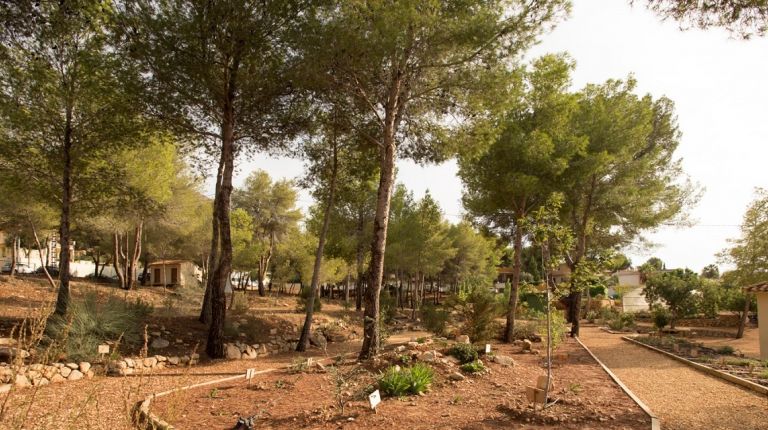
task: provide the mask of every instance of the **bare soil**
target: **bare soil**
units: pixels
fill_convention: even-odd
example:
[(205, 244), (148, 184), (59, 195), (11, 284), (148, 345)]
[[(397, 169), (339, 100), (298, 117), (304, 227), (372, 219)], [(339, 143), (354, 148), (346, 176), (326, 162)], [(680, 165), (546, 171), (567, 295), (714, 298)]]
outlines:
[[(374, 389), (379, 372), (389, 364), (385, 361), (360, 363), (347, 361), (322, 371), (296, 372), (284, 369), (256, 377), (250, 386), (244, 381), (194, 389), (159, 398), (153, 402), (152, 411), (179, 429), (231, 429), (239, 417), (257, 416), (257, 428), (279, 429), (308, 428), (326, 429), (349, 428), (405, 428), (414, 429), (457, 428), (468, 429), (497, 428), (521, 425), (531, 429), (557, 428), (568, 429), (648, 429), (651, 421), (620, 389), (574, 340), (566, 340), (557, 352), (567, 358), (556, 363), (554, 371), (556, 386), (551, 398), (558, 401), (548, 410), (535, 412), (525, 397), (525, 386), (535, 384), (536, 377), (545, 373), (542, 355), (520, 353), (520, 347), (493, 344), (493, 353), (512, 356), (516, 362), (513, 367), (507, 367), (485, 360), (489, 372), (475, 376), (469, 375), (462, 381), (451, 381), (448, 376), (459, 369), (451, 364), (435, 363), (436, 376), (430, 391), (422, 395), (399, 398), (385, 398), (374, 413), (369, 407), (366, 394)], [(357, 377), (347, 379), (350, 387), (336, 391), (337, 372)], [(336, 400), (337, 392), (351, 398), (342, 411)], [(420, 347), (423, 351), (435, 348), (434, 344)]]

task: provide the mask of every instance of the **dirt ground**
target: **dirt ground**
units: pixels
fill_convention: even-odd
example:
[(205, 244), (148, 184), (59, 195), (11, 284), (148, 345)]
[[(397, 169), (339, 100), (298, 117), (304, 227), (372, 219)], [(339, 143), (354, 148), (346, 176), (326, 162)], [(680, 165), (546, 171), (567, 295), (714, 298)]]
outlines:
[(595, 327), (584, 326), (581, 331), (581, 339), (599, 359), (605, 363), (661, 420), (661, 427), (666, 430), (705, 430), (724, 429), (755, 430), (768, 428), (768, 398), (720, 379), (705, 374), (663, 355), (622, 340), (620, 335), (609, 334)]
[[(314, 428), (319, 429), (407, 428), (412, 429), (454, 428), (469, 429), (500, 428), (520, 425), (530, 429), (556, 428), (569, 429), (648, 429), (651, 421), (609, 378), (575, 341), (567, 340), (558, 352), (567, 354), (567, 361), (557, 363), (554, 371), (556, 385), (553, 397), (558, 402), (546, 411), (535, 413), (525, 397), (525, 386), (534, 385), (536, 376), (545, 374), (542, 355), (518, 353), (520, 348), (509, 345), (492, 345), (495, 353), (513, 357), (516, 365), (507, 367), (485, 360), (491, 372), (452, 382), (448, 376), (459, 369), (454, 366), (435, 364), (436, 376), (430, 391), (422, 395), (399, 398), (385, 398), (375, 413), (369, 409), (366, 394), (374, 389), (378, 374), (387, 364), (375, 367), (348, 361), (324, 371), (295, 372), (284, 370), (257, 376), (250, 386), (244, 381), (200, 388), (156, 399), (152, 411), (179, 429), (231, 429), (239, 417), (257, 416), (256, 428), (272, 429)], [(336, 384), (338, 372), (343, 375), (357, 374), (353, 387), (344, 391), (356, 399), (346, 404), (343, 413), (336, 401)]]

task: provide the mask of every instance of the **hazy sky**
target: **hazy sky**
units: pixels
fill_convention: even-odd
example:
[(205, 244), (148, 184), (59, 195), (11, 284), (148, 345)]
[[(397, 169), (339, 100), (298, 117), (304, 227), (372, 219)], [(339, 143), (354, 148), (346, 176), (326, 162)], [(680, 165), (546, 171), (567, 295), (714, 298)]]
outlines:
[[(579, 89), (587, 83), (599, 83), (611, 78), (624, 78), (631, 73), (637, 78), (639, 93), (650, 93), (656, 98), (663, 95), (675, 101), (682, 138), (677, 153), (687, 174), (704, 188), (703, 197), (691, 213), (697, 225), (686, 228), (662, 228), (647, 235), (658, 246), (648, 251), (627, 250), (637, 266), (653, 255), (663, 258), (668, 267), (688, 267), (698, 272), (704, 265), (715, 262), (715, 254), (727, 246), (726, 239), (737, 237), (742, 215), (757, 186), (768, 186), (768, 75), (768, 38), (749, 41), (733, 40), (724, 30), (680, 31), (676, 22), (663, 22), (640, 6), (630, 7), (628, 2), (619, 0), (575, 0), (571, 17), (550, 34), (544, 36), (541, 44), (531, 51), (530, 58), (550, 52), (568, 52), (577, 64), (573, 79), (574, 89)], [(428, 188), (451, 221), (457, 221), (463, 212), (460, 202), (461, 183), (456, 176), (457, 166), (452, 162), (436, 166), (420, 167), (410, 162), (400, 161), (398, 178), (420, 198)], [(302, 173), (301, 161), (260, 157), (239, 164), (234, 184), (239, 185), (251, 170), (260, 168), (279, 178), (294, 178)], [(300, 204), (305, 209), (312, 201), (306, 192), (302, 192)]]

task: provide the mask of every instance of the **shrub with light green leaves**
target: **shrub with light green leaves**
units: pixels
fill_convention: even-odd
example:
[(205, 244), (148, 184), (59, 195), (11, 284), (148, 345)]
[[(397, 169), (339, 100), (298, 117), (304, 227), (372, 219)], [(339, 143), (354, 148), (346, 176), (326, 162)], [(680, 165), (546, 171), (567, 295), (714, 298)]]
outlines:
[(387, 368), (378, 381), (379, 388), (383, 394), (390, 396), (397, 397), (403, 396), (409, 394), (416, 395), (428, 391), (435, 375), (432, 368), (423, 363), (418, 363), (411, 367), (407, 368), (401, 368), (394, 366)]
[(482, 361), (476, 360), (462, 365), (461, 364), (460, 369), (468, 373), (479, 373), (484, 371), (485, 367)]
[(469, 344), (461, 343), (457, 343), (449, 350), (448, 354), (456, 358), (463, 364), (471, 362), (477, 360), (479, 355), (477, 349), (473, 345)]

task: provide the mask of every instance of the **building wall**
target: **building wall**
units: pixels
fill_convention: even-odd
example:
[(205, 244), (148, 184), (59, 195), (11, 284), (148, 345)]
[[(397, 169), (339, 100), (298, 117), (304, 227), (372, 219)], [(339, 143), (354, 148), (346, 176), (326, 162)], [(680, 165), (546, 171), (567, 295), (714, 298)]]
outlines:
[(756, 293), (757, 302), (758, 322), (760, 354), (761, 359), (768, 359), (768, 292), (763, 292), (759, 293)]
[(622, 307), (625, 312), (629, 312), (648, 311), (650, 307), (642, 291), (643, 287), (638, 287), (630, 290), (625, 293), (622, 297)]

